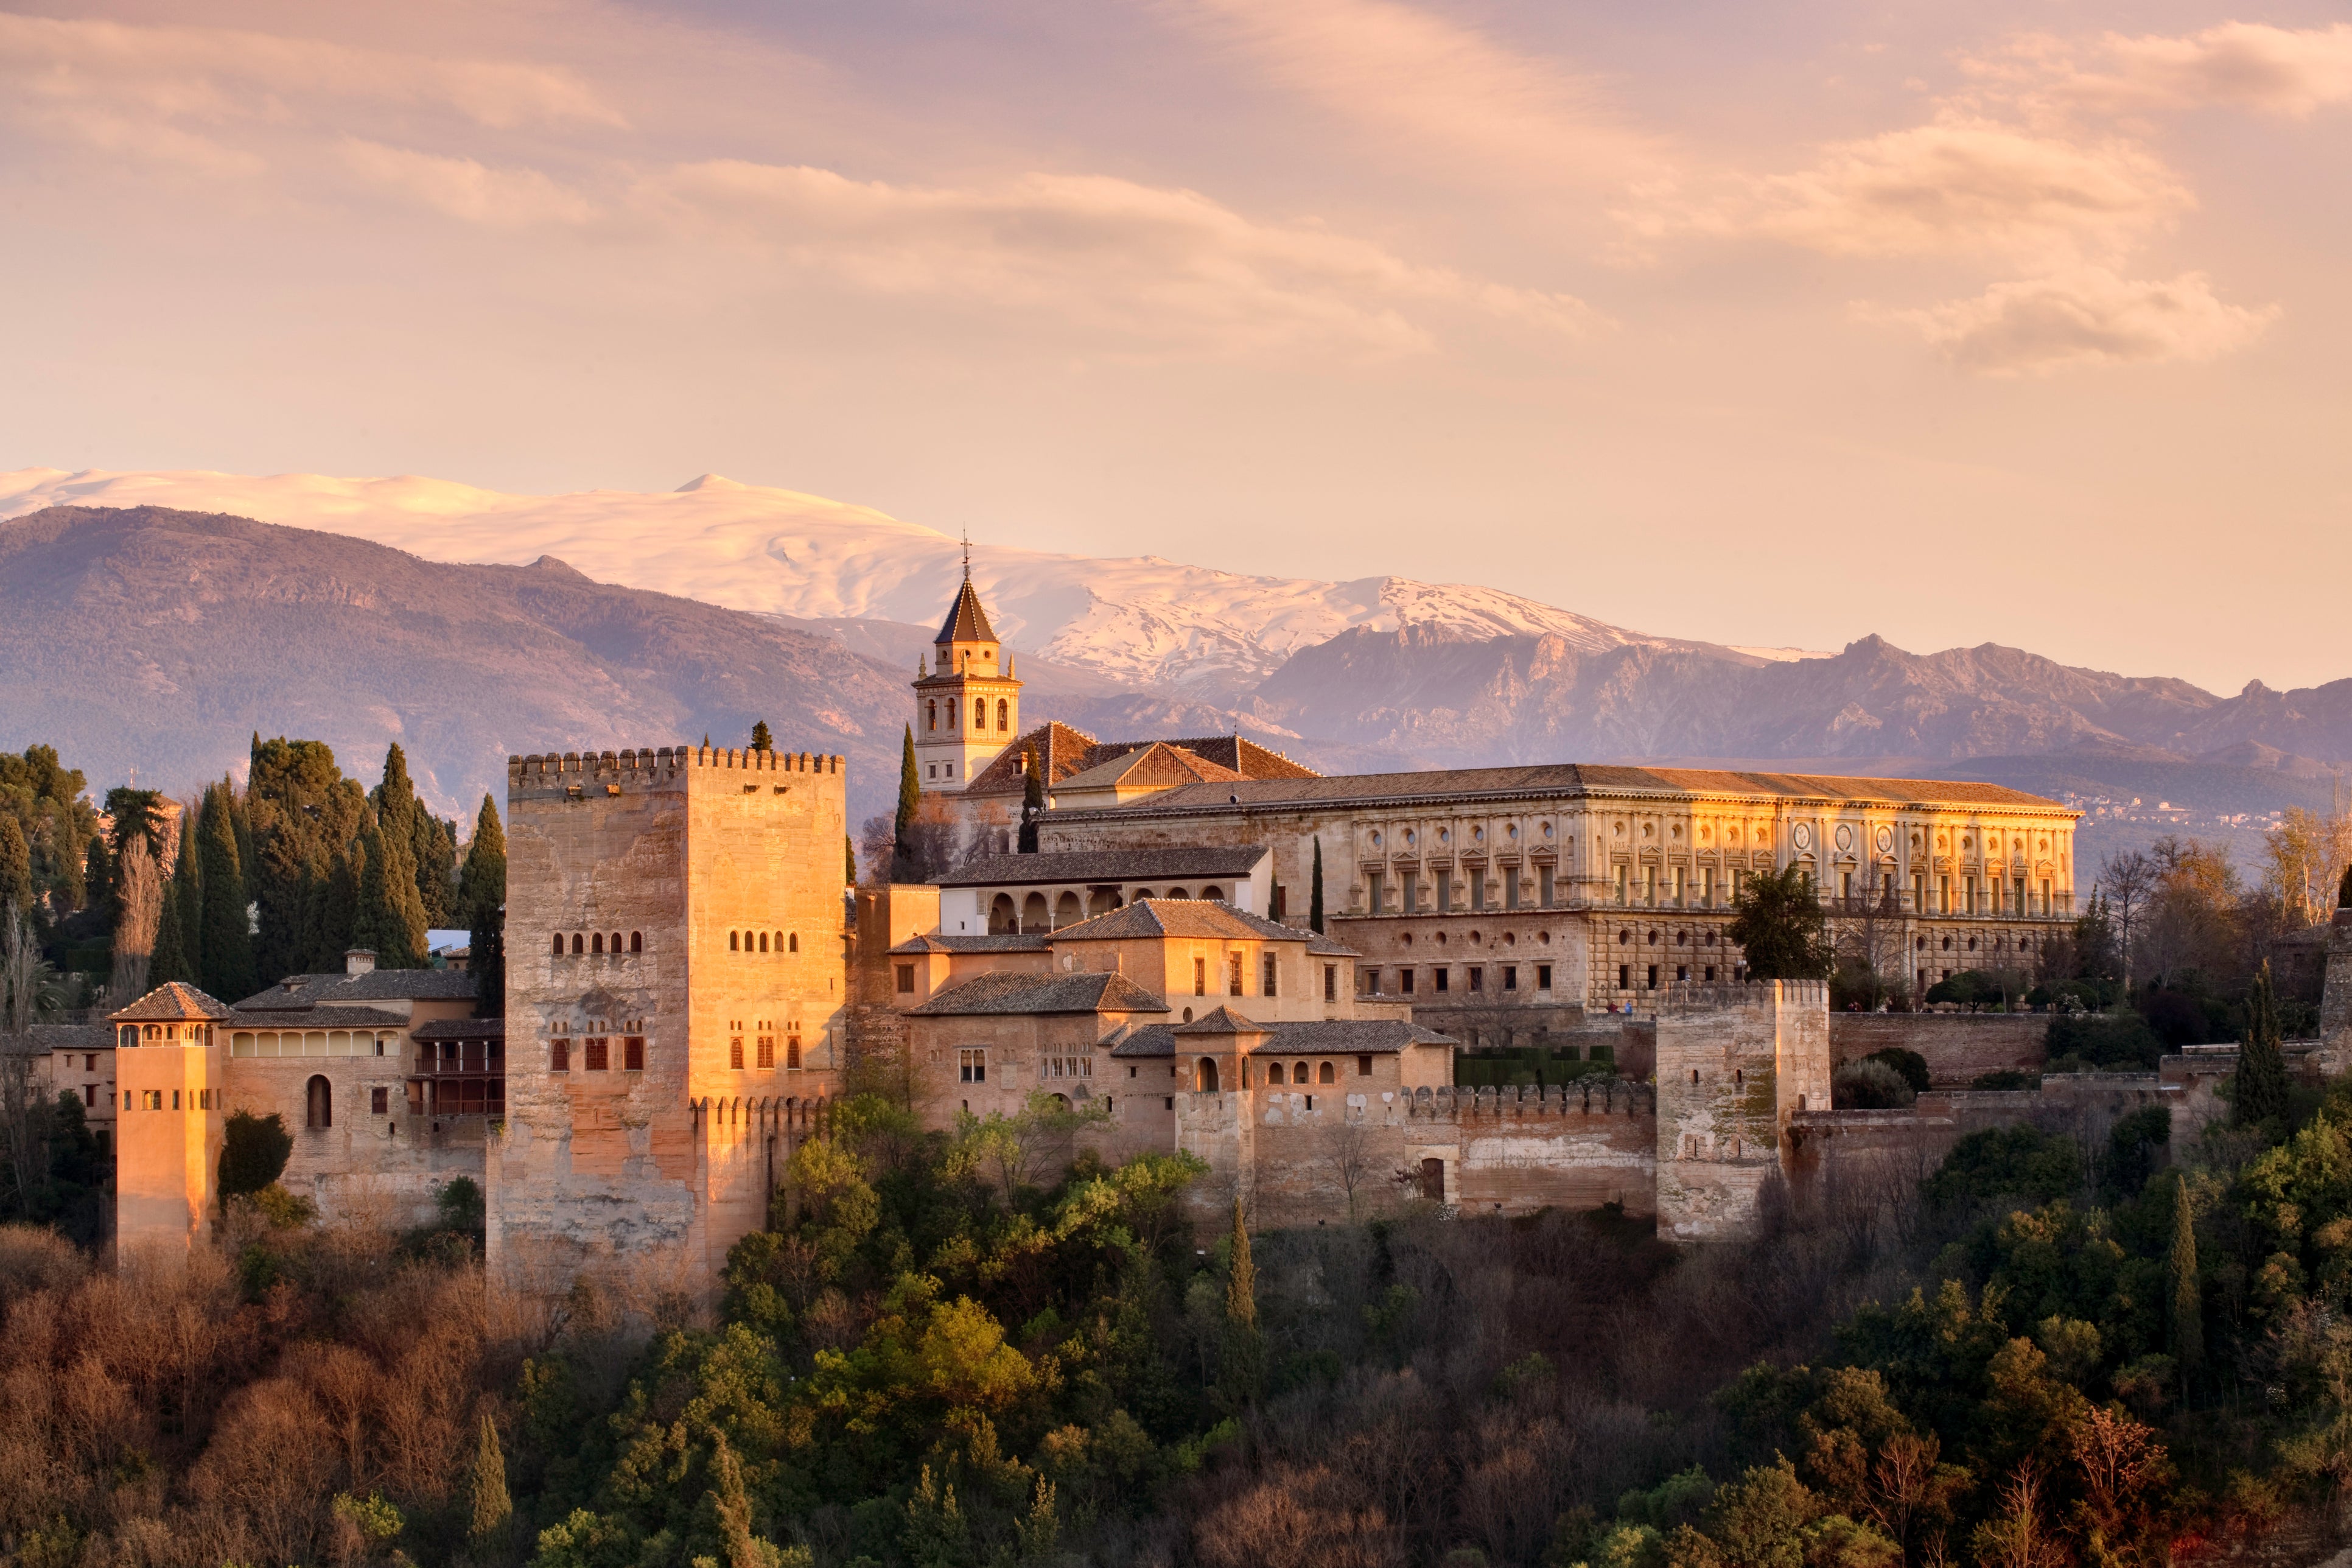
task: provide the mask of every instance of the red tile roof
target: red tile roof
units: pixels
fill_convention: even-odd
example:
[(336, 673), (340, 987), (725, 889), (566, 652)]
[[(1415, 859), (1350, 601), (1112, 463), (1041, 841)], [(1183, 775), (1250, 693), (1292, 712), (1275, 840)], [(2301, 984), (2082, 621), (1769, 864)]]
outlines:
[(233, 1009), (194, 986), (179, 982), (170, 982), (154, 989), (121, 1010), (109, 1015), (110, 1023), (131, 1023), (194, 1021), (222, 1022), (233, 1017)]

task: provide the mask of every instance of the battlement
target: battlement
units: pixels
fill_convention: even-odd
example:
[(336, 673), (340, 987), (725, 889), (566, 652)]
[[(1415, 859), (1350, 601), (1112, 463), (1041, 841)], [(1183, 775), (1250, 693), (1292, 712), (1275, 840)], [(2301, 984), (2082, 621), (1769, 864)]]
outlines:
[(1632, 1117), (1655, 1115), (1657, 1095), (1652, 1086), (1614, 1078), (1588, 1078), (1568, 1085), (1458, 1086), (1422, 1087), (1404, 1099), (1405, 1114), (1412, 1121), (1442, 1121), (1603, 1115)]
[(509, 756), (508, 766), (510, 784), (548, 783), (562, 775), (576, 775), (581, 780), (650, 773), (666, 776), (688, 768), (841, 774), (846, 759), (837, 754), (680, 746), (652, 749), (625, 749), (619, 752), (548, 753)]
[(1739, 1009), (1766, 1010), (1777, 1004), (1794, 1008), (1817, 1008), (1826, 1011), (1828, 1005), (1828, 983), (1816, 980), (1783, 980), (1723, 984), (1680, 983), (1669, 985), (1661, 1013), (1690, 1013)]

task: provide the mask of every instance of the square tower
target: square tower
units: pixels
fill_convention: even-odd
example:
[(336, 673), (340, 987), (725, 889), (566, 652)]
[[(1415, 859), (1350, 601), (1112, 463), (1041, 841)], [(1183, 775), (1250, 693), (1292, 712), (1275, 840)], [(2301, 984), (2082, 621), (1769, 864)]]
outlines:
[(1790, 1126), (1793, 1115), (1831, 1109), (1831, 1058), (1826, 982), (1777, 980), (1744, 984), (1675, 986), (1658, 1015), (1656, 1046), (1656, 1176), (1659, 1233), (1665, 1239), (1685, 1243), (1734, 1238), (1753, 1233), (1764, 1188), (1776, 1177), (1786, 1181), (1796, 1151)]
[(1020, 732), (1019, 681), (993, 631), (971, 580), (967, 555), (964, 581), (940, 629), (929, 665), (918, 664), (913, 729), (919, 780), (925, 793), (961, 794)]
[(683, 747), (509, 759), (506, 1032), (508, 1117), (488, 1156), (488, 1255), (516, 1277), (557, 1277), (598, 1257), (662, 1255), (686, 1289), (709, 1289), (730, 1245), (766, 1221), (768, 1197), (793, 1143), (838, 1094), (845, 1062), (845, 777), (839, 755)]

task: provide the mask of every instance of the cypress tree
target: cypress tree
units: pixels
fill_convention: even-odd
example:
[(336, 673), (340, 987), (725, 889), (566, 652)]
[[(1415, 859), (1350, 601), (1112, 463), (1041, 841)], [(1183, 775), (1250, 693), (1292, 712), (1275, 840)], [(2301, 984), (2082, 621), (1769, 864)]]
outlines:
[(1023, 853), (1035, 853), (1038, 848), (1038, 824), (1046, 808), (1043, 773), (1034, 748), (1024, 752), (1024, 805), (1017, 848)]
[(175, 869), (173, 878), (164, 885), (159, 903), (155, 941), (147, 973), (147, 984), (151, 989), (173, 982), (195, 983), (195, 975), (188, 961), (181, 926), (178, 873)]
[(308, 967), (310, 973), (336, 973), (344, 969), (344, 953), (354, 945), (360, 888), (365, 871), (365, 846), (356, 838), (341, 853), (316, 864), (306, 891), (306, 926), (309, 933)]
[(22, 829), (14, 815), (0, 813), (0, 918), (10, 909), (29, 912), (33, 900), (30, 849)]
[(506, 847), (501, 820), (492, 797), (485, 793), (459, 883), (459, 908), (470, 919), (487, 909), (501, 907), (506, 900)]
[(2176, 1183), (2175, 1222), (2166, 1261), (2169, 1299), (2168, 1322), (2171, 1352), (2182, 1376), (2184, 1390), (2192, 1384), (2201, 1367), (2204, 1354), (2204, 1338), (2201, 1317), (2201, 1289), (2191, 1204), (2184, 1174)]
[(856, 881), (856, 863), (855, 844), (848, 835), (845, 834), (845, 886), (854, 886)]
[(903, 881), (910, 879), (914, 857), (912, 832), (921, 793), (910, 723), (905, 727), (902, 752), (902, 767), (895, 821), (893, 880)]
[(1325, 900), (1323, 863), (1318, 836), (1313, 842), (1313, 852), (1309, 920), (1309, 928), (1320, 935), (1325, 928)]
[(103, 835), (93, 835), (84, 853), (85, 908), (105, 912), (109, 917), (110, 928), (112, 924), (114, 881), (114, 863)]
[(494, 1422), (487, 1412), (483, 1413), (471, 1486), (469, 1536), (478, 1542), (503, 1535), (513, 1510), (506, 1479), (502, 1451)]
[(2256, 1125), (2286, 1113), (2289, 1085), (2284, 1059), (2275, 996), (2268, 960), (2263, 961), (2249, 998), (2249, 1023), (2235, 1079), (2233, 1119), (2239, 1125)]
[(465, 913), (457, 900), (457, 869), (455, 825), (436, 817), (419, 803), (411, 817), (412, 832), (410, 847), (419, 899), (429, 926), (446, 929)]
[(174, 977), (201, 987), (203, 968), (201, 858), (195, 837), (201, 802), (186, 802), (180, 816), (180, 837), (169, 900), (175, 907), (179, 924), (180, 964), (184, 973)]
[(1225, 1302), (1225, 1320), (1220, 1382), (1228, 1407), (1236, 1412), (1255, 1403), (1259, 1394), (1263, 1367), (1263, 1349), (1255, 1299), (1255, 1271), (1243, 1202), (1237, 1194), (1234, 1201), (1231, 1242), (1231, 1261)]
[(486, 1018), (503, 1017), (504, 1006), (504, 962), (503, 930), (505, 912), (503, 905), (476, 904), (469, 928), (468, 973), (474, 977), (476, 987), (475, 1016)]
[(419, 968), (425, 964), (426, 922), (405, 845), (381, 829), (370, 828), (360, 841), (366, 858), (360, 878), (356, 910), (352, 924), (354, 946), (374, 950), (378, 968)]
[(201, 987), (215, 997), (232, 1001), (250, 995), (257, 988), (247, 902), (239, 858), (230, 785), (224, 782), (206, 790), (198, 829), (201, 872)]

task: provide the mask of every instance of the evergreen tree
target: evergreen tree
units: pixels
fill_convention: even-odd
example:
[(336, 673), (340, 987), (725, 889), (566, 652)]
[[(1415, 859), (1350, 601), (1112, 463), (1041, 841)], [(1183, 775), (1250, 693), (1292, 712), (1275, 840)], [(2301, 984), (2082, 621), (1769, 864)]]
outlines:
[(2166, 1260), (2169, 1299), (2168, 1307), (2169, 1346), (2186, 1388), (2193, 1384), (2203, 1363), (2204, 1336), (2201, 1314), (2201, 1289), (2192, 1209), (2185, 1174), (2176, 1181), (2175, 1217), (2172, 1237)]
[(856, 849), (854, 840), (845, 833), (845, 886), (854, 886), (856, 881)]
[(181, 973), (173, 977), (201, 987), (203, 983), (202, 896), (202, 862), (195, 837), (199, 802), (186, 802), (180, 816), (180, 837), (173, 875), (165, 898), (177, 915)]
[(513, 1511), (506, 1479), (505, 1465), (496, 1426), (487, 1411), (482, 1416), (471, 1485), (469, 1536), (478, 1542), (488, 1542), (503, 1536)]
[(0, 920), (10, 909), (30, 914), (33, 900), (32, 866), (28, 844), (15, 816), (0, 812)]
[(910, 723), (905, 727), (902, 752), (902, 765), (895, 822), (893, 881), (910, 881), (916, 855), (912, 837), (916, 815), (920, 800), (921, 792)]
[(1255, 1298), (1255, 1270), (1243, 1202), (1237, 1194), (1234, 1201), (1230, 1245), (1231, 1259), (1225, 1300), (1225, 1321), (1221, 1363), (1220, 1390), (1230, 1410), (1236, 1412), (1255, 1405), (1262, 1389), (1264, 1352)]
[(769, 725), (762, 720), (755, 722), (751, 731), (751, 750), (767, 752), (772, 750), (772, 739)]
[(344, 953), (354, 945), (360, 887), (365, 869), (365, 846), (355, 838), (341, 853), (314, 858), (305, 882), (305, 935), (303, 970), (308, 973), (335, 973), (344, 969)]
[(1024, 800), (1017, 849), (1023, 853), (1035, 853), (1038, 848), (1039, 823), (1046, 808), (1043, 772), (1034, 747), (1024, 753)]
[(93, 835), (88, 844), (84, 857), (85, 907), (108, 914), (110, 928), (112, 923), (115, 865), (103, 835)]
[[(402, 747), (395, 742), (388, 746), (382, 780), (370, 797), (375, 807), (377, 834), (385, 846), (396, 850), (415, 889), (417, 907), (428, 927), (448, 919), (454, 897), (455, 862), (454, 838), (416, 796)], [(420, 936), (417, 946), (421, 956), (424, 941)]]
[(203, 799), (198, 826), (198, 849), (201, 869), (201, 988), (218, 998), (232, 1001), (252, 994), (257, 989), (247, 902), (238, 853), (231, 787), (225, 782), (208, 788)]
[(361, 837), (366, 861), (361, 873), (353, 925), (353, 946), (374, 950), (378, 968), (417, 968), (425, 966), (427, 925), (404, 843), (380, 829), (372, 827)]
[(503, 1017), (504, 1008), (505, 960), (503, 936), (505, 911), (503, 905), (483, 903), (476, 905), (470, 924), (467, 971), (474, 977), (476, 988), (476, 1016), (486, 1018)]
[(164, 886), (159, 904), (155, 939), (145, 981), (150, 989), (173, 982), (194, 984), (196, 977), (188, 959), (181, 925), (178, 871)]
[(421, 905), (430, 927), (448, 929), (466, 914), (457, 899), (458, 876), (455, 825), (436, 817), (420, 804), (412, 816), (411, 852), (416, 867), (415, 879)]
[(1733, 902), (1734, 915), (1726, 935), (1740, 947), (1751, 979), (1826, 979), (1832, 969), (1834, 957), (1816, 886), (1801, 866), (1792, 864), (1778, 874), (1751, 872)]
[(501, 907), (506, 900), (506, 847), (501, 819), (492, 798), (487, 792), (483, 798), (459, 882), (459, 907), (470, 921), (486, 909)]
[(2255, 1125), (2284, 1115), (2287, 1110), (2288, 1082), (2281, 1042), (2281, 1027), (2268, 960), (2261, 965), (2249, 998), (2249, 1022), (2235, 1078), (2233, 1119), (2239, 1125)]
[[(356, 835), (367, 811), (366, 792), (341, 773), (331, 748), (321, 742), (278, 738), (257, 742), (244, 798), (255, 850), (244, 863), (248, 896), (258, 908), (259, 930), (255, 941), (256, 981), (266, 985), (291, 973), (315, 971), (322, 946), (320, 925), (325, 879), (334, 862)], [(341, 949), (349, 942), (347, 924), (332, 940), (331, 969), (341, 968)]]
[(1309, 919), (1310, 929), (1319, 934), (1324, 932), (1326, 917), (1323, 860), (1318, 836), (1313, 842), (1313, 851)]

